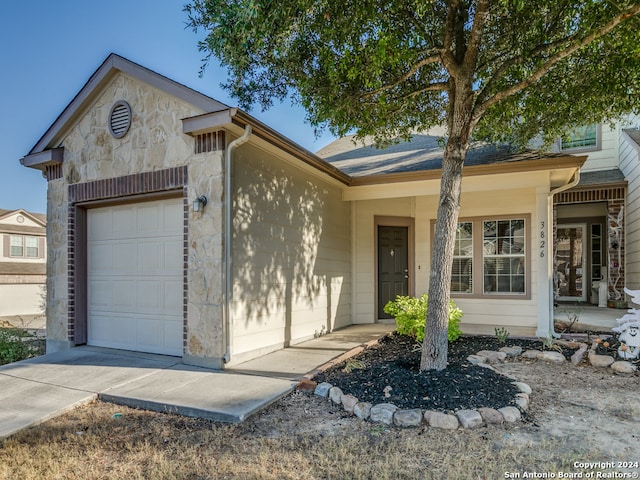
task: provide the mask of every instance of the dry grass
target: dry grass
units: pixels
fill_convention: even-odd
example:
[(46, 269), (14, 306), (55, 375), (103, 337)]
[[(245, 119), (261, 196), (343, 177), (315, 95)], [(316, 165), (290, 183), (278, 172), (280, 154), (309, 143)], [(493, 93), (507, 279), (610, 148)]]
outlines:
[(43, 479), (297, 479), (439, 479), (448, 478), (467, 479), (504, 478), (504, 472), (524, 471), (533, 467), (538, 471), (556, 471), (569, 468), (574, 461), (597, 460), (597, 452), (578, 451), (562, 439), (543, 439), (532, 448), (532, 443), (519, 433), (528, 426), (496, 426), (450, 432), (427, 428), (407, 430), (387, 429), (346, 416), (340, 410), (329, 408), (326, 400), (294, 394), (240, 425), (230, 425), (138, 410), (96, 402), (17, 434), (4, 441), (0, 450), (0, 478), (28, 480)]

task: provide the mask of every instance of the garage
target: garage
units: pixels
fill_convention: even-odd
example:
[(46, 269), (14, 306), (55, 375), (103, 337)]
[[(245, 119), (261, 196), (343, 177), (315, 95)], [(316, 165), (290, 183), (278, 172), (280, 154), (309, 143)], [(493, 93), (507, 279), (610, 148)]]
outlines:
[(183, 356), (183, 267), (184, 263), (183, 230), (183, 198), (175, 198), (89, 209), (87, 213), (87, 341), (89, 345), (177, 356)]

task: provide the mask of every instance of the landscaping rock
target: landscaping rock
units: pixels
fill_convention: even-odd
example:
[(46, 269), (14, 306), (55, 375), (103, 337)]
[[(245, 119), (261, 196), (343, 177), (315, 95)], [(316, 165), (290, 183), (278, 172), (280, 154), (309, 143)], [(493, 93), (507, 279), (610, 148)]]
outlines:
[(522, 382), (515, 381), (511, 383), (519, 390), (519, 391), (528, 395), (529, 395), (533, 392), (532, 391), (531, 387), (527, 384)]
[(524, 393), (518, 393), (515, 400), (517, 407), (524, 411), (528, 410), (529, 402), (529, 398), (528, 394)]
[(476, 353), (477, 356), (485, 358), (485, 363), (491, 364), (502, 363), (506, 359), (507, 355), (505, 352), (500, 352), (485, 350)]
[(413, 427), (420, 426), (422, 422), (422, 412), (420, 409), (416, 409), (404, 410), (400, 409), (395, 412), (393, 418), (393, 422), (396, 426), (403, 427)]
[(458, 428), (459, 424), (458, 418), (456, 416), (439, 412), (432, 411), (429, 416), (429, 425), (436, 428), (447, 429), (453, 430)]
[(571, 349), (575, 349), (579, 348), (580, 344), (577, 342), (573, 340), (567, 340), (561, 339), (556, 341), (557, 344), (564, 347)]
[(554, 363), (565, 363), (566, 359), (560, 352), (554, 351), (544, 351), (538, 353), (537, 359), (539, 360), (548, 361)]
[(538, 350), (526, 350), (522, 355), (523, 358), (530, 359), (537, 359), (538, 356), (541, 352)]
[(315, 390), (317, 386), (317, 382), (304, 378), (298, 383), (297, 390), (308, 393), (312, 393), (316, 391)]
[(481, 363), (483, 362), (479, 363), (476, 366), (489, 369), (495, 371), (497, 370), (491, 365), (487, 363)]
[(393, 420), (394, 414), (398, 408), (397, 406), (387, 403), (379, 404), (372, 407), (370, 413), (370, 417), (371, 421), (381, 423), (388, 425), (393, 425)]
[(371, 411), (372, 404), (367, 402), (358, 402), (354, 407), (353, 411), (354, 415), (363, 420), (369, 420)]
[(588, 345), (584, 343), (580, 343), (579, 345), (579, 349), (572, 355), (571, 360), (572, 365), (576, 365), (582, 361), (582, 359), (588, 348)]
[(518, 346), (506, 346), (499, 349), (500, 352), (504, 352), (509, 357), (515, 357), (519, 356), (522, 352), (522, 347)]
[(341, 399), (343, 395), (343, 391), (338, 387), (332, 387), (329, 391), (329, 397), (332, 402), (336, 404), (341, 404)]
[(610, 365), (611, 369), (618, 373), (633, 373), (638, 369), (635, 365), (627, 361), (616, 361)]
[(330, 389), (334, 386), (332, 384), (327, 382), (324, 382), (317, 385), (314, 391), (314, 394), (325, 398), (328, 397)]
[(505, 421), (511, 423), (518, 421), (521, 417), (520, 409), (519, 411), (518, 408), (512, 406), (509, 406), (498, 409), (498, 412), (501, 413)]
[(478, 409), (478, 413), (479, 412), (481, 416), (483, 421), (488, 424), (501, 424), (504, 422), (504, 418), (500, 412), (492, 408), (483, 407)]
[(484, 363), (485, 359), (484, 357), (481, 357), (477, 355), (469, 355), (467, 358), (467, 360), (470, 364), (475, 365), (479, 364), (480, 363)]
[(355, 406), (359, 401), (355, 396), (351, 395), (342, 395), (341, 400), (342, 405), (344, 409), (347, 413), (352, 414), (354, 413), (354, 408)]
[(613, 357), (605, 355), (590, 354), (589, 355), (589, 361), (592, 366), (597, 367), (605, 368), (611, 366), (615, 361)]
[(460, 410), (455, 413), (462, 427), (466, 429), (473, 428), (477, 426), (482, 424), (482, 417), (480, 413), (476, 410), (467, 409), (465, 410)]

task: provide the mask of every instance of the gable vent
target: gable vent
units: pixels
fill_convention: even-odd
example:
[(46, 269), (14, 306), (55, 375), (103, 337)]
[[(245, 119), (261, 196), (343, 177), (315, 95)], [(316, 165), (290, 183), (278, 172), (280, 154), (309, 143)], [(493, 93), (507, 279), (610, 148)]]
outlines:
[(109, 118), (109, 129), (112, 135), (116, 138), (121, 138), (125, 136), (129, 129), (131, 124), (131, 109), (128, 103), (124, 101), (118, 101), (112, 106)]

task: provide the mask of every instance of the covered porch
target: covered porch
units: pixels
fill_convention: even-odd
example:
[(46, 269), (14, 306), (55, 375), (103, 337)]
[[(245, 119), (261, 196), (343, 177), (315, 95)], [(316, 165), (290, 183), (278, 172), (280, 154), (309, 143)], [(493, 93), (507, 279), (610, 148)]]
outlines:
[(584, 332), (589, 331), (606, 332), (610, 332), (612, 328), (618, 326), (617, 319), (623, 316), (628, 309), (604, 308), (589, 304), (580, 304), (560, 303), (554, 310), (554, 321), (557, 333), (562, 333), (562, 329), (567, 327), (573, 315), (577, 315), (578, 321), (572, 325), (571, 332)]

